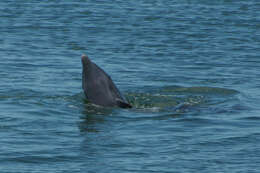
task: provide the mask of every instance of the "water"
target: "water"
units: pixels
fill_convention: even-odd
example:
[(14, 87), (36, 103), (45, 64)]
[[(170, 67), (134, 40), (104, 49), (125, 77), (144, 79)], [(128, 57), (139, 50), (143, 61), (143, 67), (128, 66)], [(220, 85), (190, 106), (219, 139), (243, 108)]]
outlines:
[[(170, 0), (156, 1), (94, 1), (23, 1), (4, 0), (0, 4), (0, 80), (0, 169), (2, 173), (55, 172), (170, 172), (260, 172), (260, 165), (260, 129), (259, 125), (260, 117), (259, 103), (260, 99), (259, 84), (260, 68), (260, 3), (256, 0), (242, 1), (237, 0), (205, 1), (201, 0), (189, 1)], [(89, 104), (85, 99), (81, 87), (81, 65), (80, 56), (85, 53), (109, 74), (134, 108), (129, 110), (114, 108), (102, 108)]]

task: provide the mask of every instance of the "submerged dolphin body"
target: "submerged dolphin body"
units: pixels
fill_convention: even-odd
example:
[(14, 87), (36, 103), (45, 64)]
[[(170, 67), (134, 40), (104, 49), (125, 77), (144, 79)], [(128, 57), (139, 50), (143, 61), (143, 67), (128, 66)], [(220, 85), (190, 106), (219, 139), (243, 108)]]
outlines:
[(82, 87), (84, 91), (86, 98), (92, 103), (106, 107), (113, 107), (117, 106), (123, 108), (130, 108), (132, 107), (126, 100), (117, 88), (112, 80), (109, 75), (94, 63), (90, 61), (90, 60), (86, 55), (82, 55), (81, 59), (83, 68), (82, 75)]

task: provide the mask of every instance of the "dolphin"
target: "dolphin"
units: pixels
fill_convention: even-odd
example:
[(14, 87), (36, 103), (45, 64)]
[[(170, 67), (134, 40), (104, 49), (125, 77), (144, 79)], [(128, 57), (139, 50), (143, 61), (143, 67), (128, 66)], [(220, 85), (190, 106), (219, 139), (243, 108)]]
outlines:
[(86, 97), (91, 103), (102, 106), (107, 107), (131, 108), (133, 106), (131, 106), (120, 92), (114, 83), (109, 75), (103, 70), (89, 59), (87, 55), (83, 54), (81, 58), (83, 68), (82, 73), (82, 88)]

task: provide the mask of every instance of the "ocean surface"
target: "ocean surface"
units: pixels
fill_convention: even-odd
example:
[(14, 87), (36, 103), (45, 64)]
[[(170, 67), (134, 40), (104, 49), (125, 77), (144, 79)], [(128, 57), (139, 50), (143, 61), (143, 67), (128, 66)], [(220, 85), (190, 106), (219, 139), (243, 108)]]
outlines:
[[(199, 172), (256, 173), (260, 171), (260, 2), (256, 0), (220, 0), (216, 1), (200, 0), (135, 0), (129, 1), (117, 0), (113, 1), (97, 0), (68, 0), (64, 1), (52, 0), (41, 1), (33, 0), (2, 0), (0, 4), (0, 153), (0, 173), (87, 173), (179, 173)], [(81, 87), (81, 76), (82, 68), (80, 56), (87, 53), (91, 60), (107, 72), (134, 108), (130, 109), (104, 108), (93, 105), (86, 100)]]

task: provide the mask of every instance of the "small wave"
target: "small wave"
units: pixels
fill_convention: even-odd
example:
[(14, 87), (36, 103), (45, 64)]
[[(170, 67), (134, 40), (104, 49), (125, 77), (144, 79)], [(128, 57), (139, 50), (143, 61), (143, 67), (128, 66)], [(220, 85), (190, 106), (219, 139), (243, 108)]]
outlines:
[(240, 118), (240, 120), (244, 120), (255, 121), (259, 121), (260, 120), (260, 116), (248, 116), (250, 117), (246, 117)]
[(220, 88), (214, 87), (205, 87), (201, 86), (195, 87), (190, 87), (172, 86), (167, 86), (162, 89), (162, 92), (172, 92), (177, 93), (196, 94), (216, 94), (227, 95), (231, 95), (239, 93), (239, 92), (233, 89)]

